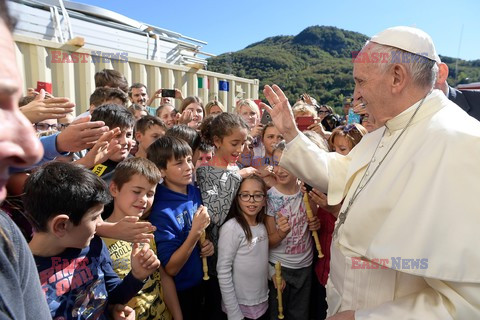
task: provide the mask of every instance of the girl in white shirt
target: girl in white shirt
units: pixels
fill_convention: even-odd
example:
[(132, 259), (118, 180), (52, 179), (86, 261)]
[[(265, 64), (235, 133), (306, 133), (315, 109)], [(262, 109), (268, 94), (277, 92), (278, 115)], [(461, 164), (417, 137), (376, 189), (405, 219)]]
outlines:
[(229, 213), (226, 221), (221, 228), (218, 245), (218, 255), (217, 270), (222, 298), (222, 308), (227, 314), (229, 319), (268, 319), (268, 236), (263, 221), (265, 216), (266, 194), (266, 184), (260, 177), (252, 175), (242, 181)]

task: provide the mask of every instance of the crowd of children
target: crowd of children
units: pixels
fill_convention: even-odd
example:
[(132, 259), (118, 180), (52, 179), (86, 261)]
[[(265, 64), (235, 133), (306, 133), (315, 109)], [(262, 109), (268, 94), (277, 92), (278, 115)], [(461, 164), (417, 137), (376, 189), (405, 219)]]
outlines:
[[(45, 159), (34, 168), (29, 168), (29, 177), (18, 182), (24, 193), (22, 208), (6, 208), (13, 218), (20, 212), (27, 217), (34, 232), (29, 244), (36, 262), (43, 290), (53, 319), (214, 319), (278, 319), (277, 292), (282, 292), (285, 319), (323, 319), (326, 307), (324, 288), (328, 274), (329, 248), (338, 207), (328, 207), (325, 194), (306, 188), (294, 175), (281, 166), (282, 153), (286, 146), (281, 134), (252, 100), (239, 100), (232, 114), (216, 99), (205, 106), (197, 96), (183, 99), (178, 113), (170, 101), (165, 101), (156, 109), (145, 104), (150, 100), (145, 86), (137, 83), (130, 87), (128, 94), (121, 91), (127, 80), (114, 70), (103, 70), (95, 76), (99, 86), (92, 95), (89, 109), (61, 132), (48, 132), (43, 139), (53, 134), (55, 141), (74, 141), (75, 127), (90, 122), (92, 126), (82, 129), (88, 133), (88, 142), (57, 151), (56, 161)], [(318, 123), (325, 115), (318, 113), (318, 119), (304, 133), (322, 149), (346, 155), (367, 131), (359, 124), (349, 124), (328, 132)], [(325, 257), (317, 260), (311, 231), (319, 231)], [(315, 113), (315, 106), (297, 103), (293, 111), (301, 115)], [(274, 264), (281, 262), (282, 283), (276, 283)], [(318, 214), (308, 219), (305, 200)], [(43, 90), (32, 102), (45, 99)], [(126, 108), (127, 96), (133, 104), (131, 109)], [(72, 107), (65, 102), (65, 111)]]

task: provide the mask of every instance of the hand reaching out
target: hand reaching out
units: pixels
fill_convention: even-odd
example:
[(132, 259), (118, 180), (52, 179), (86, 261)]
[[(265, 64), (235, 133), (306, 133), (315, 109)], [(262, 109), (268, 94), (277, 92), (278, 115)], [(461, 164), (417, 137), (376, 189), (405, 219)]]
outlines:
[(139, 217), (135, 216), (126, 216), (119, 221), (115, 223), (103, 222), (97, 227), (97, 231), (101, 236), (110, 237), (110, 238), (114, 237), (128, 242), (149, 243), (154, 237), (153, 233), (156, 229), (156, 227), (152, 226), (150, 222), (143, 221), (139, 221)]
[(114, 137), (120, 133), (120, 128), (115, 128), (115, 129), (105, 132), (96, 143), (83, 158), (79, 159), (75, 163), (84, 165), (87, 168), (91, 168), (98, 164), (102, 163), (108, 159), (111, 155), (121, 149), (121, 147), (113, 137)]
[(103, 121), (98, 121), (90, 122), (91, 116), (87, 116), (76, 120), (63, 130), (57, 137), (56, 145), (59, 152), (76, 152), (93, 147), (97, 141), (103, 134), (105, 132), (110, 131)]
[(39, 94), (35, 96), (34, 100), (24, 106), (21, 107), (20, 110), (27, 118), (31, 123), (35, 123), (40, 122), (44, 120), (51, 119), (57, 119), (65, 117), (68, 114), (74, 111), (75, 104), (67, 98), (45, 98), (46, 92), (42, 89)]

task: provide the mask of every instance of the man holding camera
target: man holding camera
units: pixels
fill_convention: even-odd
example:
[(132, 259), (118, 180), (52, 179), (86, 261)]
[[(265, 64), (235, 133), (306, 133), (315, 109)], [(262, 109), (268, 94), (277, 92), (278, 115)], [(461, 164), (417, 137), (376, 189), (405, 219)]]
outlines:
[(139, 105), (145, 108), (148, 114), (155, 116), (156, 114), (156, 108), (151, 106), (156, 98), (160, 98), (161, 100), (160, 105), (168, 103), (174, 105), (172, 99), (178, 99), (183, 100), (182, 92), (177, 89), (158, 89), (151, 98), (149, 96), (147, 92), (147, 86), (141, 83), (135, 83), (130, 86), (128, 93), (128, 96), (131, 103)]

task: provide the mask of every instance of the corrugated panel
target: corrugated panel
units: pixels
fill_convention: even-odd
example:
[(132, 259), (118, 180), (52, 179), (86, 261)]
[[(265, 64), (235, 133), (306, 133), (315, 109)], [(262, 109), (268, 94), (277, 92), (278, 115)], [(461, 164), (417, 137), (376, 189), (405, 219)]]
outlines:
[[(52, 51), (62, 50), (68, 54), (77, 53), (90, 53), (91, 50), (69, 46), (50, 41), (34, 39), (20, 35), (14, 35), (19, 69), (23, 72), (24, 88), (35, 87), (37, 81), (53, 82), (53, 95), (58, 96), (66, 96), (75, 101), (77, 114), (83, 112), (88, 108), (90, 95), (94, 90), (94, 73), (104, 68), (112, 68), (124, 74), (130, 84), (136, 82), (144, 83), (149, 89), (149, 94), (153, 94), (157, 89), (164, 88), (172, 89), (177, 88), (181, 90), (184, 96), (193, 95), (199, 95), (205, 103), (217, 97), (230, 111), (234, 107), (235, 97), (237, 93), (237, 87), (246, 88), (247, 93), (244, 98), (258, 99), (258, 80), (253, 80), (175, 65), (148, 60), (129, 57), (127, 62), (107, 59), (93, 64), (90, 58), (87, 63), (52, 63)], [(219, 80), (229, 81), (230, 91), (218, 91)], [(198, 77), (203, 78), (204, 88), (198, 90)], [(176, 101), (176, 108), (180, 103)], [(208, 79), (208, 88), (206, 79)]]

